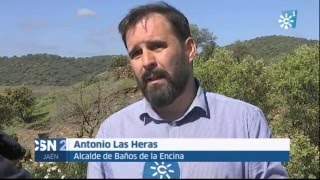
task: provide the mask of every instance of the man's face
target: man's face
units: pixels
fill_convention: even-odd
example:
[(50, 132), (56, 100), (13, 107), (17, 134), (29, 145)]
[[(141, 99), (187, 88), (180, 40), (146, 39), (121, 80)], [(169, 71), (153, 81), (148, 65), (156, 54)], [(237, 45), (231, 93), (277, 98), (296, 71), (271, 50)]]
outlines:
[(191, 74), (191, 68), (185, 46), (177, 39), (165, 17), (159, 14), (152, 14), (137, 23), (134, 27), (130, 28), (126, 37), (127, 47), (130, 59), (130, 62), (139, 86), (147, 100), (150, 102), (153, 107), (158, 108), (171, 104), (183, 91)]

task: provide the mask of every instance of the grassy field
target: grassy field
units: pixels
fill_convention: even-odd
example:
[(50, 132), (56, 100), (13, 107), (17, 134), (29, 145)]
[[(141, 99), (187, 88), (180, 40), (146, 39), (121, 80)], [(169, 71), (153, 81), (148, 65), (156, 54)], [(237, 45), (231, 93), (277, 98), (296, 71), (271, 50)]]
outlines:
[[(32, 89), (32, 90), (34, 97), (41, 97), (47, 95), (51, 92), (58, 90), (63, 89), (69, 86), (25, 86), (27, 87), (31, 89)], [(17, 88), (22, 86), (0, 86), (0, 92), (3, 92), (5, 89), (10, 88)]]

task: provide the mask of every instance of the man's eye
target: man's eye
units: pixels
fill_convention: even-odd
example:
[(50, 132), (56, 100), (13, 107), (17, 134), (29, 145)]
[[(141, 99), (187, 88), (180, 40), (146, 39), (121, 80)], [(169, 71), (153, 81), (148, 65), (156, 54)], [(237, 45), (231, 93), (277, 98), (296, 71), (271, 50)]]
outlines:
[(139, 57), (140, 56), (142, 51), (140, 50), (136, 50), (138, 51), (135, 51), (131, 53), (130, 52), (130, 57), (131, 59), (135, 59)]
[(159, 45), (155, 45), (154, 44), (153, 49), (157, 49), (162, 47)]
[(151, 46), (150, 49), (153, 50), (159, 50), (164, 48), (164, 45), (160, 44), (155, 44)]

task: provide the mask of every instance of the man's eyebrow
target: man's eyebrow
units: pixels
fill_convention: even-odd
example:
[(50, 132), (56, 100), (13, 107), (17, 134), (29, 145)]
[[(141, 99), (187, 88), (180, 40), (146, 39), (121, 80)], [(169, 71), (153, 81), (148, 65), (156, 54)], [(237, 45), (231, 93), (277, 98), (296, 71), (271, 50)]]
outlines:
[(134, 53), (136, 50), (137, 49), (138, 49), (139, 44), (145, 43), (147, 46), (152, 45), (158, 44), (159, 45), (166, 45), (167, 43), (166, 41), (160, 40), (147, 40), (149, 41), (142, 42), (136, 45), (135, 45), (130, 49), (128, 49), (128, 54), (130, 58), (133, 52)]
[(148, 42), (147, 41), (147, 45), (152, 45), (156, 44), (163, 45), (167, 44), (167, 42), (162, 40), (153, 40)]

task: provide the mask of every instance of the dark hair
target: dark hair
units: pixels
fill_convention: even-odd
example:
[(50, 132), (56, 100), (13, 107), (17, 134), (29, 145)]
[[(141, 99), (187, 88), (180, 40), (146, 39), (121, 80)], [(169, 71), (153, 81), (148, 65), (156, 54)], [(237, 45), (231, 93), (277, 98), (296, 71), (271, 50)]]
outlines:
[(180, 11), (166, 3), (161, 1), (156, 3), (148, 4), (136, 7), (136, 8), (131, 9), (129, 13), (123, 18), (118, 27), (124, 43), (127, 49), (126, 36), (128, 29), (135, 25), (140, 20), (144, 17), (152, 13), (158, 13), (163, 15), (168, 21), (171, 25), (173, 31), (180, 42), (182, 42), (188, 38), (189, 36), (190, 38), (190, 33), (189, 24), (187, 19)]

